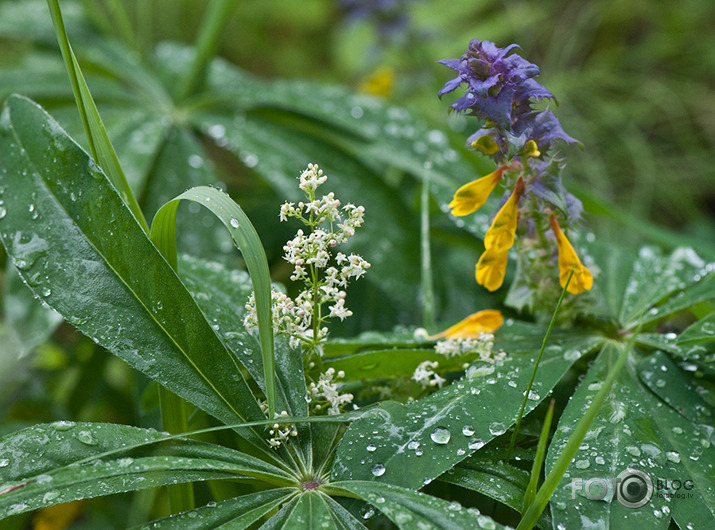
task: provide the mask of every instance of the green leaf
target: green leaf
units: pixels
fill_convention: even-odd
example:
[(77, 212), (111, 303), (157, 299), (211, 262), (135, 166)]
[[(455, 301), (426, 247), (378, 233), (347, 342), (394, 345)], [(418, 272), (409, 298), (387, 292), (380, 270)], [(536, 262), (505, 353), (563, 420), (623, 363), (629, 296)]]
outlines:
[[(341, 441), (333, 468), (333, 480), (376, 480), (413, 488), (419, 488), (468, 456), (493, 438), (502, 434), (514, 423), (523, 398), (523, 391), (530, 377), (536, 353), (528, 355), (515, 354), (496, 364), (475, 363), (467, 371), (468, 375), (426, 398), (406, 405), (387, 402), (352, 424)], [(528, 401), (526, 411), (530, 411), (549, 393), (573, 362), (596, 346), (599, 341), (586, 340), (581, 343), (581, 348), (565, 350), (560, 347), (545, 350), (531, 397)], [(367, 451), (368, 443), (376, 447), (374, 451)]]
[[(681, 311), (685, 310), (705, 301), (715, 299), (715, 272), (706, 273), (702, 275), (696, 275), (699, 279), (690, 284), (681, 292), (677, 293), (663, 304), (651, 309), (644, 318), (643, 323), (645, 325), (655, 322)], [(679, 338), (679, 342), (684, 339)]]
[(393, 485), (366, 481), (350, 481), (348, 482), (337, 482), (329, 484), (329, 491), (339, 493), (343, 492), (352, 496), (356, 496), (368, 502), (392, 520), (400, 529), (411, 530), (417, 528), (427, 530), (435, 529), (452, 530), (456, 529), (470, 530), (478, 528), (501, 529), (505, 527), (497, 523), (487, 516), (480, 514), (476, 509), (465, 509), (457, 502), (450, 502), (405, 488)]
[(0, 116), (0, 184), (7, 213), (0, 221), (0, 237), (24, 280), (40, 298), (92, 339), (185, 399), (227, 423), (239, 423), (244, 420), (264, 417), (242, 376), (237, 362), (212, 329), (171, 268), (161, 256), (105, 177), (84, 153), (41, 108), (24, 97), (10, 97)]
[(270, 276), (266, 256), (258, 234), (243, 210), (226, 194), (214, 188), (199, 186), (186, 191), (160, 208), (153, 219), (151, 229), (151, 238), (175, 270), (176, 266), (176, 213), (180, 200), (187, 200), (206, 207), (221, 221), (228, 230), (234, 243), (241, 252), (249, 272), (254, 291), (266, 389), (266, 395), (270, 418), (275, 414), (275, 382), (271, 287)]
[(19, 357), (23, 357), (48, 339), (64, 319), (50, 308), (36, 300), (32, 292), (22, 281), (15, 268), (9, 263), (5, 273), (5, 283), (3, 291), (3, 304), (4, 320), (9, 332), (15, 336), (17, 343), (20, 347)]
[(709, 313), (709, 315), (695, 323), (682, 332), (678, 339), (678, 344), (689, 344), (715, 341), (715, 312)]
[[(650, 528), (668, 528), (671, 512), (681, 528), (691, 523), (694, 528), (708, 528), (702, 514), (708, 514), (710, 522), (715, 512), (715, 453), (709, 440), (713, 428), (700, 430), (673, 409), (666, 405), (639, 383), (632, 357), (631, 362), (620, 374), (606, 402), (591, 425), (567, 473), (554, 493), (551, 502), (554, 525), (581, 526), (586, 519), (592, 524), (608, 527), (628, 518), (630, 524)], [(583, 481), (615, 478), (629, 467), (647, 471), (657, 487), (657, 480), (693, 480), (692, 498), (667, 498), (674, 492), (656, 488), (653, 498), (641, 509), (627, 508), (615, 499), (608, 501), (587, 499), (583, 489), (576, 488), (576, 501), (572, 497), (572, 479), (579, 479)], [(554, 460), (587, 407), (619, 353), (616, 349), (606, 348), (601, 353), (563, 412), (548, 454), (547, 467), (553, 467)], [(657, 361), (646, 361), (647, 371), (662, 372), (669, 378), (668, 371), (678, 369), (669, 362), (664, 373)], [(678, 393), (682, 400), (694, 394)]]
[(73, 500), (184, 482), (219, 479), (257, 480), (280, 486), (292, 485), (296, 479), (281, 469), (249, 455), (220, 446), (166, 435), (155, 431), (111, 424), (79, 423), (60, 421), (52, 424), (34, 426), (0, 438), (1, 463), (0, 472), (0, 518), (45, 506), (67, 502)]
[(258, 520), (279, 506), (290, 500), (298, 491), (294, 488), (276, 488), (240, 496), (218, 503), (210, 503), (203, 507), (151, 522), (149, 526), (145, 525), (136, 526), (133, 530), (142, 530), (148, 528), (159, 528), (163, 530), (200, 530), (208, 528), (218, 528), (225, 524), (233, 530), (241, 530), (249, 527)]
[(640, 317), (645, 314), (650, 308), (678, 291), (682, 291), (688, 284), (701, 279), (705, 262), (691, 249), (681, 248), (676, 250), (670, 255), (665, 258), (659, 250), (649, 247), (642, 247), (639, 252), (639, 257), (635, 262), (629, 279), (624, 292), (623, 303), (620, 309), (619, 320), (627, 328), (633, 328), (638, 322)]

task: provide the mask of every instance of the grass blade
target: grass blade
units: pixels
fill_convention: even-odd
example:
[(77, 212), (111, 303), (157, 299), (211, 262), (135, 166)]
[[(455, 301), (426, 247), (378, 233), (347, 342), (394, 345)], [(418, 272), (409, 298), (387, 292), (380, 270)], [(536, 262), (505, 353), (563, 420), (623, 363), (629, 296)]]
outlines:
[(535, 457), (532, 468), (530, 480), (525, 492), (523, 506), (522, 515), (533, 501), (537, 491), (538, 483), (546, 452), (546, 447), (554, 412), (555, 400), (552, 399), (549, 406), (544, 422)]
[(536, 360), (530, 380), (525, 391), (523, 400), (516, 422), (507, 453), (507, 458), (509, 458), (517, 437), (529, 394), (532, 388), (543, 353), (552, 329), (555, 323), (556, 317), (560, 308), (575, 270), (575, 266), (573, 266), (561, 293), (548, 328), (543, 340), (540, 351)]
[(133, 193), (130, 188), (90, 92), (70, 44), (66, 32), (58, 0), (48, 0), (48, 4), (60, 48), (70, 79), (74, 95), (90, 147), (91, 154), (94, 160), (102, 169), (143, 228), (148, 233), (149, 229), (143, 214)]
[(613, 344), (606, 347), (613, 347), (621, 349), (620, 356), (609, 372), (607, 377), (582, 419), (578, 423), (550, 473), (548, 474), (533, 501), (525, 511), (524, 515), (516, 530), (530, 530), (537, 522), (539, 517), (548, 503), (550, 498), (570, 464), (590, 426), (608, 395), (621, 370), (625, 365), (631, 350), (635, 342), (635, 334), (625, 347)]
[(229, 196), (218, 190), (210, 187), (201, 186), (190, 189), (164, 205), (157, 213), (152, 221), (151, 238), (173, 268), (176, 268), (176, 240), (175, 229), (177, 208), (181, 200), (189, 200), (204, 206), (217, 216), (229, 231), (235, 244), (241, 251), (247, 266), (254, 289), (258, 324), (266, 386), (266, 396), (269, 408), (269, 417), (273, 417), (275, 410), (275, 392), (274, 343), (271, 318), (271, 289), (270, 278), (266, 255), (257, 232), (241, 208)]

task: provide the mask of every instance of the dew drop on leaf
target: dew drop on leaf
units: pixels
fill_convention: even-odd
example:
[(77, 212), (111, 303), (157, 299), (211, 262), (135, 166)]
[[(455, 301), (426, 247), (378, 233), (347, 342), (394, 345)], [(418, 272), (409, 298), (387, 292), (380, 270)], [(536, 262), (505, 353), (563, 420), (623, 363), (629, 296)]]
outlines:
[(58, 421), (51, 424), (51, 426), (57, 431), (67, 431), (71, 429), (75, 426), (75, 422), (71, 421)]
[(506, 432), (506, 428), (504, 424), (500, 422), (492, 422), (494, 423), (490, 424), (489, 429), (490, 433), (495, 436), (499, 436), (505, 433)]
[(82, 443), (88, 445), (97, 445), (98, 443), (90, 431), (86, 430), (83, 430), (77, 433), (76, 438)]
[(377, 477), (381, 476), (385, 473), (386, 469), (384, 465), (378, 463), (373, 466), (371, 471), (373, 475)]
[(8, 466), (10, 461), (6, 458), (2, 458), (1, 460), (0, 458), (0, 468)]
[(679, 463), (681, 459), (680, 454), (676, 452), (672, 451), (667, 451), (666, 454), (667, 459), (674, 463)]
[(475, 429), (470, 425), (465, 425), (462, 429), (462, 433), (466, 436), (471, 436), (475, 433)]
[(368, 452), (372, 452), (376, 451), (376, 447), (377, 448), (374, 444), (369, 444), (366, 448)]
[(450, 441), (451, 435), (450, 431), (442, 427), (438, 427), (431, 433), (430, 437), (434, 443), (442, 445), (446, 444)]
[(234, 218), (231, 218), (230, 221), (230, 225), (234, 228), (239, 228), (239, 223), (238, 219)]

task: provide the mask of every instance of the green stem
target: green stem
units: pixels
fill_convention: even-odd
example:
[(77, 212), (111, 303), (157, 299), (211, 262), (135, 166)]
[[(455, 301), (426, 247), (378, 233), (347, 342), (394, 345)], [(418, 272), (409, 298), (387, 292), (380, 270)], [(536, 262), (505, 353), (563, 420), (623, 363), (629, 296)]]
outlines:
[(553, 313), (552, 318), (544, 338), (532, 372), (531, 377), (527, 386), (521, 406), (518, 414), (515, 426), (507, 453), (507, 459), (509, 459), (515, 443), (519, 430), (530, 391), (533, 385), (539, 365), (543, 355), (544, 350), (552, 329), (554, 326), (557, 315), (562, 303), (575, 270), (575, 266), (573, 266), (570, 272), (566, 282), (563, 288), (555, 309)]
[(177, 96), (177, 101), (182, 101), (200, 90), (205, 80), (207, 67), (215, 52), (218, 45), (221, 32), (231, 12), (237, 4), (237, 0), (213, 0), (210, 4), (201, 25), (196, 42), (196, 54), (187, 74), (180, 86)]
[[(188, 431), (188, 423), (187, 404), (183, 399), (168, 390), (162, 386), (159, 386), (159, 401), (162, 425), (162, 429), (172, 434), (184, 433)], [(169, 485), (167, 488), (171, 513), (177, 513), (193, 509), (195, 506), (193, 483)]]
[(601, 388), (595, 396), (591, 404), (577, 425), (550, 472), (545, 479), (543, 484), (537, 493), (533, 501), (525, 511), (524, 515), (516, 530), (530, 530), (535, 525), (570, 464), (589, 428), (609, 394), (612, 387), (620, 372), (625, 365), (634, 343), (636, 335), (634, 335), (625, 348), (621, 348), (620, 355), (608, 374)]
[(430, 177), (429, 173), (424, 173), (421, 194), (421, 225), (420, 229), (421, 249), (421, 275), (423, 327), (433, 333), (435, 324), (434, 303), (434, 293), (431, 258), (430, 231), (430, 213), (429, 209), (430, 189)]

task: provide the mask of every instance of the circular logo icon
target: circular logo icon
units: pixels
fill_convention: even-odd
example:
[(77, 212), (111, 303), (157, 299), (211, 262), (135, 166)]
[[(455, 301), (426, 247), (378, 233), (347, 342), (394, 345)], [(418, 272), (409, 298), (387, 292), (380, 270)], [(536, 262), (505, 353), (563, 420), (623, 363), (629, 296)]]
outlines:
[(619, 474), (617, 478), (616, 497), (619, 503), (625, 507), (633, 509), (642, 507), (649, 502), (653, 495), (654, 489), (651, 477), (643, 471), (632, 468), (628, 468)]

